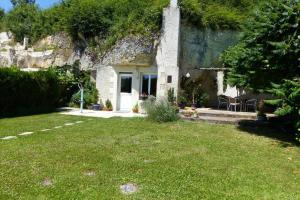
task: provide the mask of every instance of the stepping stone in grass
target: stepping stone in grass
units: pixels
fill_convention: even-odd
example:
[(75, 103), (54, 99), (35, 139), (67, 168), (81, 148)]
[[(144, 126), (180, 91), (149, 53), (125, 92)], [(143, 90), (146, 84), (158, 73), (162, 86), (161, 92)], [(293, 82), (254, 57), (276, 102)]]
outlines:
[(45, 129), (41, 130), (41, 132), (46, 132), (52, 130), (50, 129)]
[(45, 178), (42, 182), (41, 184), (46, 187), (49, 187), (53, 185), (53, 183), (51, 179), (49, 178)]
[(91, 170), (87, 171), (86, 170), (83, 174), (86, 176), (92, 177), (96, 175), (96, 172)]
[(58, 126), (54, 127), (54, 129), (58, 129), (63, 127), (61, 126)]
[(17, 137), (15, 136), (8, 136), (0, 139), (4, 140), (17, 139)]
[(75, 124), (83, 123), (83, 121), (78, 121), (74, 123), (77, 123)]
[(132, 183), (128, 183), (120, 186), (120, 189), (123, 194), (128, 194), (126, 195), (132, 194), (138, 191), (138, 186), (135, 184)]
[(70, 126), (74, 125), (74, 123), (66, 123), (65, 126)]
[(31, 135), (35, 132), (25, 132), (18, 135), (22, 136), (26, 136)]
[(153, 160), (144, 160), (144, 163), (149, 164), (156, 162)]

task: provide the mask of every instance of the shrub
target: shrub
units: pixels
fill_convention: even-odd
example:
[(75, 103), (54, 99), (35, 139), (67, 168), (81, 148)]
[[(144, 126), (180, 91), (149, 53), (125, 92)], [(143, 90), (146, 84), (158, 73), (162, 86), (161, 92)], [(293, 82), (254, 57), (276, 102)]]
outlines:
[(105, 109), (108, 111), (112, 111), (113, 109), (113, 107), (111, 102), (108, 98), (105, 103)]
[[(97, 103), (98, 99), (98, 91), (96, 88), (95, 83), (94, 83), (89, 80), (89, 81), (86, 82), (83, 87), (84, 88), (83, 99), (84, 104), (84, 108), (88, 108), (91, 105)], [(74, 107), (78, 107), (80, 106), (81, 92), (79, 89), (78, 92), (73, 95), (70, 102), (69, 106)]]
[(0, 115), (5, 116), (19, 114), (35, 113), (40, 112), (53, 110), (59, 105), (61, 96), (63, 94), (59, 79), (56, 75), (52, 70), (35, 72), (23, 72), (18, 69), (14, 68), (0, 68), (0, 89), (1, 93), (0, 104)]
[(148, 116), (147, 117), (149, 120), (158, 122), (162, 123), (163, 122), (170, 122), (178, 120), (177, 109), (176, 107), (166, 100), (154, 101), (154, 100), (150, 98), (143, 104), (144, 108), (145, 109)]
[(172, 104), (173, 106), (175, 104), (176, 100), (175, 92), (174, 88), (170, 88), (168, 91), (168, 102)]
[(201, 27), (209, 27), (215, 29), (240, 29), (242, 22), (246, 20), (248, 14), (252, 9), (255, 5), (264, 0), (204, 0), (180, 0), (181, 9), (182, 13), (184, 19), (191, 23)]

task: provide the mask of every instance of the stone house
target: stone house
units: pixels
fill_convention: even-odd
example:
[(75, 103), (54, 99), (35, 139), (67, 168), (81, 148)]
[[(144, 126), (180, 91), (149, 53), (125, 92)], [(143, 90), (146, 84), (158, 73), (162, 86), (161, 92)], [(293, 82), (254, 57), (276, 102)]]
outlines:
[[(203, 85), (210, 97), (209, 105), (212, 106), (216, 105), (216, 96), (224, 93), (223, 79), (224, 75), (222, 67), (218, 66), (215, 62), (223, 51), (231, 45), (235, 44), (238, 33), (233, 31), (220, 31), (216, 32), (208, 29), (204, 31), (189, 25), (182, 20), (180, 14), (180, 10), (177, 0), (171, 0), (169, 6), (163, 10), (163, 25), (160, 37), (156, 43), (151, 45), (148, 55), (144, 56), (144, 52), (127, 62), (126, 60), (118, 63), (114, 62), (114, 56), (109, 56), (111, 62), (104, 62), (97, 66), (96, 79), (97, 89), (99, 90), (101, 102), (105, 102), (108, 98), (112, 103), (114, 111), (131, 111), (134, 106), (140, 103), (143, 96), (151, 95), (155, 96), (159, 99), (167, 97), (167, 93), (170, 88), (174, 88), (175, 96), (179, 94), (181, 77), (189, 73), (192, 77), (203, 76), (209, 78)], [(145, 57), (148, 59), (142, 59), (138, 57)], [(130, 45), (126, 47), (130, 50)]]

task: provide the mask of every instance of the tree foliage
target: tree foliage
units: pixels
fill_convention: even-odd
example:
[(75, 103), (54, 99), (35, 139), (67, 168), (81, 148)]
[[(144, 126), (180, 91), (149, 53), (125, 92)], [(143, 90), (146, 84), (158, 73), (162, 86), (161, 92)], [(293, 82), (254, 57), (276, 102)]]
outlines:
[(239, 44), (226, 52), (223, 57), (226, 67), (230, 67), (230, 71), (228, 75), (228, 80), (232, 85), (236, 85), (258, 90), (264, 90), (270, 88), (272, 83), (280, 84), (283, 79), (292, 79), (300, 75), (300, 33), (299, 29), (300, 21), (300, 4), (299, 0), (273, 0), (266, 3), (249, 18), (244, 28), (244, 34)]
[(201, 0), (180, 0), (180, 3), (183, 16), (188, 22), (192, 23), (201, 27), (209, 27), (215, 29), (240, 29), (240, 26), (247, 17), (250, 10), (251, 11), (255, 5), (263, 0)]
[(42, 29), (42, 25), (40, 20), (39, 19), (40, 12), (37, 6), (33, 4), (25, 4), (21, 6), (17, 6), (11, 11), (6, 15), (6, 17), (5, 21), (7, 29), (13, 33), (16, 40), (18, 41), (22, 41), (25, 36), (30, 38), (31, 40), (35, 40), (35, 38), (39, 36)]
[(273, 94), (278, 99), (270, 100), (266, 101), (266, 103), (273, 105), (278, 107), (278, 108), (275, 113), (279, 116), (282, 117), (287, 118), (283, 121), (289, 126), (292, 125), (298, 133), (297, 138), (300, 142), (300, 78), (297, 79), (293, 80), (285, 80), (283, 84), (273, 84), (273, 87), (269, 92)]
[(300, 0), (272, 0), (262, 5), (262, 7), (254, 13), (245, 25), (244, 30), (244, 34), (240, 42), (237, 46), (231, 48), (222, 56), (226, 67), (230, 68), (228, 75), (228, 82), (233, 85), (244, 87), (258, 91), (270, 92), (279, 99), (266, 102), (278, 106), (276, 114), (288, 118), (288, 122), (292, 124), (296, 131), (300, 129), (300, 112), (299, 108), (300, 102), (300, 31)]
[(3, 20), (4, 22), (5, 13), (4, 9), (0, 8), (0, 30), (1, 32), (4, 28), (4, 25)]
[(32, 43), (41, 38), (47, 35), (62, 31), (66, 31), (72, 36), (74, 40), (83, 40), (87, 42), (91, 41), (101, 43), (104, 47), (103, 40), (112, 45), (117, 40), (129, 34), (151, 34), (160, 30), (162, 19), (162, 9), (168, 5), (169, 0), (105, 0), (101, 1), (95, 0), (66, 0), (48, 9), (42, 10), (35, 5), (33, 1), (25, 3), (16, 3), (14, 8), (8, 14), (6, 18), (7, 29), (13, 33), (18, 41), (22, 40), (24, 36), (30, 37)]
[(18, 6), (26, 4), (34, 4), (35, 2), (35, 0), (11, 0), (12, 5), (14, 6)]

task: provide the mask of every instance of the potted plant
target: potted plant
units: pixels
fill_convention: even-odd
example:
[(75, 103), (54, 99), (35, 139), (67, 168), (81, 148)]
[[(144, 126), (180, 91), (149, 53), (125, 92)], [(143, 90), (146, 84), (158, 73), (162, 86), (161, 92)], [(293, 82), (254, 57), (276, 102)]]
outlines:
[(108, 111), (112, 111), (113, 109), (113, 107), (111, 102), (108, 98), (105, 103), (105, 110)]
[(209, 99), (209, 95), (208, 94), (201, 91), (199, 91), (199, 92), (196, 96), (196, 105), (200, 108), (201, 108), (205, 107), (208, 103)]
[(265, 106), (264, 101), (262, 98), (259, 102), (258, 107), (257, 120), (260, 121), (266, 121), (267, 119), (267, 115), (265, 113)]
[(184, 109), (186, 106), (187, 105), (187, 101), (186, 97), (182, 96), (179, 96), (178, 99), (178, 107), (179, 105), (180, 109)]
[(133, 108), (133, 110), (132, 108), (133, 113), (139, 113), (139, 107), (137, 102), (136, 104)]

